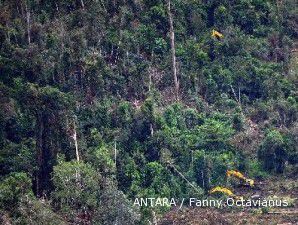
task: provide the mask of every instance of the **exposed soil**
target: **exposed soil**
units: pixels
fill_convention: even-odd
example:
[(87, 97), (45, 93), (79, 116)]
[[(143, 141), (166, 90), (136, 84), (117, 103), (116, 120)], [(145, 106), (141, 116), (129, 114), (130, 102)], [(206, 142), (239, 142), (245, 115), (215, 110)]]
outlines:
[(222, 209), (212, 208), (202, 208), (198, 207), (194, 208), (185, 208), (180, 210), (174, 209), (163, 216), (158, 223), (158, 225), (230, 225), (241, 225), (245, 224), (250, 225), (256, 224), (269, 225), (298, 225), (298, 180), (296, 176), (290, 179), (286, 179), (282, 177), (276, 177), (261, 181), (258, 181), (255, 188), (243, 187), (239, 186), (234, 188), (235, 194), (248, 198), (252, 196), (258, 196), (262, 199), (272, 197), (286, 199), (290, 202), (289, 207), (283, 208), (253, 208), (249, 207), (243, 208), (226, 208)]
[(298, 211), (286, 210), (292, 213), (286, 213), (286, 211), (282, 213), (274, 214), (270, 213), (264, 214), (260, 212), (259, 213), (246, 211), (240, 212), (235, 211), (231, 212), (226, 212), (222, 210), (215, 209), (199, 208), (193, 209), (185, 209), (178, 212), (171, 211), (162, 218), (162, 220), (157, 224), (162, 225), (224, 225), (241, 225), (245, 224), (249, 225), (253, 224), (272, 225), (280, 224), (287, 225), (294, 225), (298, 224)]

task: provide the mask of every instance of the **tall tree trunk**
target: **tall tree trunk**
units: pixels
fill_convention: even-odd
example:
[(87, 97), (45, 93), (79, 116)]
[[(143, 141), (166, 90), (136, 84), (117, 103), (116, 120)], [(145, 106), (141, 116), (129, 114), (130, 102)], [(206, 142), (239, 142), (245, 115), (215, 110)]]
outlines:
[(175, 89), (175, 94), (176, 100), (179, 100), (179, 83), (177, 75), (177, 65), (176, 61), (175, 44), (175, 37), (173, 23), (173, 16), (171, 12), (171, 1), (169, 0), (167, 0), (167, 6), (168, 4), (167, 10), (168, 8), (168, 13), (170, 29), (170, 33), (171, 49), (172, 65), (172, 69), (174, 81)]
[(31, 30), (30, 26), (31, 28), (30, 23), (30, 10), (27, 4), (25, 4), (26, 8), (26, 15), (27, 29), (27, 34), (28, 42), (29, 46), (31, 42), (31, 38), (30, 31)]
[[(75, 115), (69, 131), (71, 132), (70, 137), (71, 138), (72, 138), (74, 142), (75, 148), (76, 161), (79, 163), (80, 161), (79, 150), (77, 137), (76, 124), (77, 119)], [(80, 173), (76, 168), (75, 171), (75, 176), (77, 185), (81, 188), (80, 177)], [(69, 125), (67, 117), (66, 120), (67, 129), (69, 129)]]
[(36, 195), (40, 197), (42, 193), (41, 186), (41, 178), (40, 173), (41, 175), (41, 169), (43, 162), (43, 134), (44, 130), (43, 117), (41, 112), (39, 112), (37, 116), (36, 131), (37, 131), (36, 138), (36, 142), (37, 158), (38, 170), (36, 176)]
[(240, 87), (238, 87), (238, 97), (232, 85), (230, 85), (230, 87), (231, 89), (235, 99), (238, 104), (239, 108), (240, 107), (242, 113), (241, 97)]
[(52, 139), (54, 133), (49, 121), (52, 119), (52, 115), (46, 112), (38, 112), (37, 119), (36, 130), (37, 128), (36, 141), (37, 159), (38, 169), (36, 179), (36, 193), (39, 198), (49, 193), (52, 188), (51, 173), (53, 172), (53, 168), (55, 159), (55, 152), (53, 148), (53, 143)]
[(81, 6), (83, 9), (84, 10), (85, 9), (85, 5), (83, 0), (81, 0)]
[(79, 152), (78, 143), (77, 136), (76, 127), (74, 123), (74, 130), (73, 137), (75, 146), (76, 154), (76, 158), (78, 162), (80, 161)]
[(200, 193), (200, 190), (197, 188), (199, 187), (197, 187), (183, 175), (172, 163), (169, 163), (167, 166), (171, 168), (173, 168), (174, 171), (182, 178), (187, 182), (189, 186), (190, 186), (196, 191), (199, 193)]
[(115, 167), (117, 170), (117, 144), (115, 139), (114, 144), (114, 155)]

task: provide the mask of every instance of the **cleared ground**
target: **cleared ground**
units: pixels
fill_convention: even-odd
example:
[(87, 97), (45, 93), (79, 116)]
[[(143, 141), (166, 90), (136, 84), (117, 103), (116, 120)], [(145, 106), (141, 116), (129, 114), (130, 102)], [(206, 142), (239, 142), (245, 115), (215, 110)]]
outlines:
[(298, 181), (297, 176), (291, 177), (293, 178), (274, 177), (264, 180), (259, 180), (256, 188), (252, 189), (248, 187), (235, 187), (234, 192), (247, 198), (258, 195), (261, 199), (270, 197), (286, 199), (290, 203), (289, 207), (283, 208), (227, 208), (223, 209), (207, 208), (185, 208), (181, 210), (173, 210), (164, 215), (158, 223), (160, 225), (207, 225), (228, 224), (238, 225), (246, 224), (251, 225), (251, 224), (274, 225), (278, 224), (281, 225), (294, 225), (298, 224)]

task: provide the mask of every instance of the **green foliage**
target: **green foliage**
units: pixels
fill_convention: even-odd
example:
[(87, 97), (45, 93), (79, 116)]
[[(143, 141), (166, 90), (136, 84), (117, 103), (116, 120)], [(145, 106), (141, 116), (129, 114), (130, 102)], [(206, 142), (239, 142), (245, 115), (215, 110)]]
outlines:
[(238, 113), (239, 114), (235, 114), (232, 119), (233, 124), (233, 128), (238, 131), (239, 131), (243, 130), (244, 126), (244, 120), (243, 116), (244, 117), (243, 115)]
[(101, 196), (100, 201), (102, 205), (96, 212), (92, 222), (95, 224), (106, 225), (118, 223), (123, 224), (134, 224), (140, 221), (140, 213), (137, 208), (132, 206), (132, 202), (130, 202), (122, 192), (113, 188), (110, 188), (104, 192)]
[(116, 114), (117, 112), (115, 120), (116, 126), (118, 126), (122, 127), (131, 123), (132, 121), (132, 107), (130, 103), (128, 102), (121, 102), (121, 103), (118, 108)]
[[(160, 0), (128, 1), (70, 1), (23, 1), (0, 1), (0, 178), (1, 182), (0, 211), (11, 215), (15, 224), (61, 224), (65, 223), (82, 224), (131, 224), (137, 222), (140, 217), (129, 201), (135, 197), (188, 197), (201, 196), (214, 184), (225, 184), (224, 176), (227, 169), (242, 169), (253, 177), (266, 177), (268, 172), (286, 172), (297, 165), (297, 115), (298, 108), (295, 43), (297, 35), (295, 1), (287, 0), (278, 2), (255, 0), (224, 1), (172, 0), (171, 7), (174, 28), (177, 71), (179, 82), (179, 101), (174, 101), (169, 19), (167, 2)], [(32, 196), (32, 189), (38, 198), (51, 196), (51, 205), (45, 200), (45, 204)], [(151, 211), (142, 209), (142, 220), (147, 221), (152, 215)], [(223, 38), (212, 38), (211, 33), (213, 29), (223, 34)], [(182, 178), (181, 174), (194, 185), (200, 187), (196, 191)], [(77, 144), (81, 162), (74, 162)], [(60, 155), (64, 155), (65, 159), (61, 161)]]
[(1, 209), (7, 210), (6, 212), (9, 220), (14, 224), (30, 224), (34, 225), (43, 224), (60, 224), (58, 225), (66, 224), (59, 215), (54, 212), (48, 202), (42, 202), (34, 197), (31, 187), (32, 185), (30, 177), (28, 177), (26, 173), (11, 173), (4, 179), (0, 183), (0, 205)]
[(0, 184), (0, 207), (5, 209), (8, 210), (13, 210), (17, 206), (20, 201), (20, 199), (26, 195), (31, 195), (33, 194), (31, 188), (32, 184), (30, 179), (27, 175), (26, 173), (10, 173), (9, 176), (2, 180)]
[(99, 171), (103, 173), (110, 173), (114, 172), (115, 168), (115, 163), (113, 160), (113, 153), (108, 149), (112, 149), (104, 143), (100, 134), (97, 130), (96, 128), (91, 130), (91, 138), (92, 146), (89, 147), (88, 150), (87, 158), (88, 162), (92, 163), (93, 166)]
[(276, 130), (273, 130), (268, 132), (259, 150), (259, 157), (262, 161), (265, 169), (269, 171), (276, 171), (277, 173), (281, 173), (284, 171), (286, 159), (287, 159), (287, 150), (285, 147), (284, 143), (284, 139), (280, 132)]
[(156, 196), (160, 195), (169, 197), (170, 199), (171, 193), (170, 187), (168, 181), (169, 175), (165, 168), (160, 164), (157, 162), (151, 162), (146, 165), (144, 172), (145, 172), (143, 187), (145, 188), (143, 192), (142, 190), (144, 196), (148, 196), (148, 195), (152, 196)]
[(248, 167), (247, 169), (249, 172), (249, 176), (251, 177), (264, 179), (264, 178), (268, 177), (268, 173), (262, 169), (262, 163), (258, 162), (260, 161), (255, 160), (251, 160), (247, 166)]
[(207, 150), (208, 151), (219, 151), (230, 148), (229, 147), (229, 145), (228, 141), (231, 136), (234, 132), (232, 128), (228, 124), (212, 119), (206, 119), (203, 125), (199, 126), (195, 129), (196, 138), (197, 142), (196, 144), (198, 148), (203, 148)]
[(97, 199), (99, 195), (100, 191), (100, 177), (98, 173), (94, 170), (90, 164), (76, 161), (69, 162), (61, 162), (54, 167), (53, 178), (53, 183), (55, 188), (52, 194), (58, 207), (62, 210), (67, 212), (70, 210), (74, 210), (93, 209), (98, 205)]
[(31, 175), (37, 170), (35, 160), (36, 155), (34, 147), (35, 147), (33, 140), (28, 140), (22, 141), (21, 143), (17, 144), (13, 142), (7, 143), (3, 149), (1, 150), (0, 155), (1, 173), (3, 174), (7, 174), (11, 172), (25, 172)]
[(234, 154), (230, 152), (223, 152), (219, 154), (211, 154), (204, 150), (197, 150), (194, 154), (194, 165), (193, 169), (195, 178), (197, 183), (201, 187), (207, 192), (212, 186), (223, 184), (225, 183), (226, 175), (226, 171), (234, 168), (238, 168), (240, 162), (239, 158)]
[(58, 225), (63, 225), (67, 224), (63, 219), (63, 218), (58, 215), (52, 210), (51, 205), (47, 202), (42, 202), (34, 198), (28, 198), (24, 197), (26, 198), (21, 199), (20, 204), (18, 210), (18, 216), (17, 218), (13, 220), (13, 224), (28, 224), (37, 225), (41, 224)]

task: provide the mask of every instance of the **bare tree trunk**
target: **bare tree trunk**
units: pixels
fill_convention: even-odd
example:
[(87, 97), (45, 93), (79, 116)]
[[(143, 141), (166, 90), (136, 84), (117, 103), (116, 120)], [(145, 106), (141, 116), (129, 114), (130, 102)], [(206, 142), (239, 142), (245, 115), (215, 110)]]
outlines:
[(7, 36), (8, 37), (6, 37), (9, 44), (10, 46), (11, 39), (10, 41), (11, 38), (8, 25), (6, 25), (7, 31), (8, 29)]
[(151, 71), (152, 72), (150, 68), (149, 73), (149, 85), (148, 90), (149, 88), (149, 93), (151, 93), (152, 77)]
[(107, 10), (103, 1), (100, 1), (101, 4), (105, 13), (107, 13)]
[(38, 171), (36, 177), (36, 190), (37, 196), (41, 196), (42, 192), (40, 182), (41, 184), (41, 178), (40, 173), (43, 162), (43, 138), (44, 126), (43, 122), (42, 113), (38, 113), (37, 118), (36, 128), (37, 132), (36, 139), (37, 160), (38, 167)]
[(186, 181), (189, 185), (190, 186), (196, 191), (199, 193), (200, 193), (200, 190), (192, 183), (175, 167), (172, 163), (169, 163), (168, 166), (174, 169), (174, 170), (180, 177)]
[(77, 135), (75, 121), (73, 124), (73, 135), (72, 137), (74, 141), (76, 154), (76, 160), (79, 162), (80, 161), (79, 152), (78, 144)]
[(114, 146), (114, 156), (115, 164), (115, 168), (117, 168), (117, 144), (115, 139)]
[(76, 159), (78, 163), (80, 161), (79, 152), (78, 141), (77, 137), (76, 124), (76, 117), (74, 117), (73, 121), (71, 126), (69, 128), (69, 122), (67, 117), (66, 120), (67, 129), (70, 134), (70, 138), (72, 138), (74, 142), (75, 148)]
[(57, 13), (58, 11), (59, 13), (59, 7), (56, 1), (55, 4)]
[(194, 152), (195, 151), (191, 150), (191, 165), (193, 169), (194, 161)]
[(171, 11), (171, 1), (169, 0), (167, 0), (168, 6), (168, 13), (170, 28), (170, 33), (171, 47), (172, 65), (172, 69), (174, 81), (175, 87), (175, 94), (176, 100), (179, 100), (179, 82), (177, 76), (177, 71), (175, 47), (175, 37), (173, 23), (173, 17)]
[(230, 85), (230, 87), (235, 98), (235, 99), (239, 106), (241, 110), (242, 113), (241, 97), (240, 94), (241, 94), (240, 90), (240, 86), (238, 89), (238, 98), (235, 91), (232, 85)]
[(150, 123), (150, 132), (151, 138), (154, 134), (154, 132), (153, 125), (154, 124)]
[(30, 10), (28, 6), (27, 5), (26, 3), (26, 16), (27, 28), (27, 32), (28, 44), (32, 43), (31, 42), (30, 27)]
[(203, 179), (205, 179), (203, 170), (201, 171), (202, 183), (203, 189), (205, 189), (205, 180)]
[(283, 1), (281, 0), (276, 0), (276, 4), (278, 17), (280, 17), (281, 16), (280, 11), (281, 6), (283, 5)]
[(83, 0), (81, 0), (81, 5), (84, 11), (85, 8), (85, 5)]
[(153, 225), (157, 225), (157, 220), (155, 211), (152, 211), (153, 219)]
[(241, 106), (241, 91), (239, 85), (238, 87), (238, 101)]

